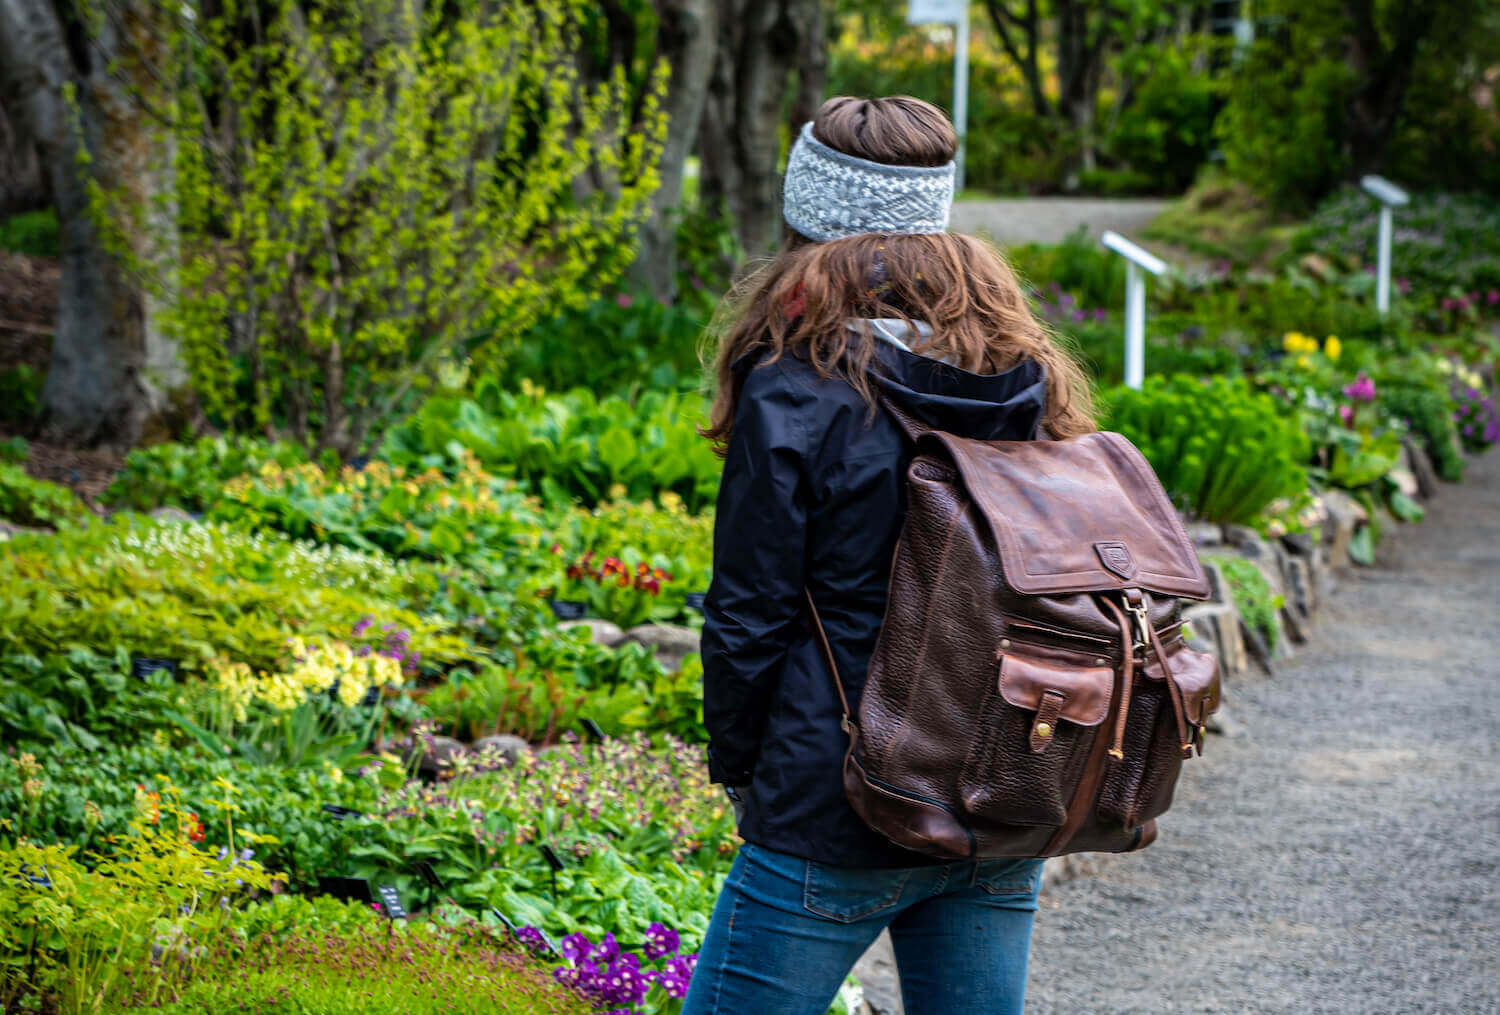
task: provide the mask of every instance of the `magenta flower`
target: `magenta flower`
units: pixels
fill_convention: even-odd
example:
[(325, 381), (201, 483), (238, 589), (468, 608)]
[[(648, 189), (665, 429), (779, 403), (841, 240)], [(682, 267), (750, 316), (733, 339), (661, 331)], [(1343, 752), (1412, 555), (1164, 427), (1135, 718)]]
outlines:
[(618, 306), (623, 309), (628, 309), (633, 306), (634, 298), (632, 295), (625, 293), (619, 293), (616, 297), (616, 301)]
[(1344, 395), (1357, 402), (1373, 402), (1376, 397), (1376, 389), (1373, 380), (1364, 373), (1360, 372), (1355, 382), (1347, 386), (1343, 390)]
[(1500, 302), (1500, 290), (1492, 289), (1487, 292), (1487, 301), (1489, 305), (1493, 306)]
[(1346, 426), (1352, 426), (1354, 417), (1354, 410), (1351, 405), (1343, 404), (1338, 407), (1338, 413), (1341, 420)]

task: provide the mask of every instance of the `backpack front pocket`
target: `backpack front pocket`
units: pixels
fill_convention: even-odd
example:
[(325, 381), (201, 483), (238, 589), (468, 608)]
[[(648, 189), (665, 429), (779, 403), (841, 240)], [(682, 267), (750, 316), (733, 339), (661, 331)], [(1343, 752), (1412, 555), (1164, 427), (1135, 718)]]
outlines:
[(980, 712), (978, 729), (959, 779), (958, 795), (969, 816), (987, 822), (1015, 825), (1062, 825), (1100, 725), (1108, 714), (1114, 679), (1113, 667), (1073, 667), (1057, 661), (1005, 653), (1001, 658), (997, 680), (988, 690)]
[[(1170, 807), (1184, 755), (1180, 734), (1164, 672), (1154, 659), (1139, 673), (1133, 689), (1122, 747), (1123, 758), (1111, 760), (1101, 786), (1097, 807), (1099, 814), (1119, 821), (1128, 829), (1165, 812)], [(1190, 734), (1217, 706), (1219, 690), (1216, 660), (1211, 655), (1184, 648), (1173, 653), (1169, 660), (1174, 678), (1182, 691)]]

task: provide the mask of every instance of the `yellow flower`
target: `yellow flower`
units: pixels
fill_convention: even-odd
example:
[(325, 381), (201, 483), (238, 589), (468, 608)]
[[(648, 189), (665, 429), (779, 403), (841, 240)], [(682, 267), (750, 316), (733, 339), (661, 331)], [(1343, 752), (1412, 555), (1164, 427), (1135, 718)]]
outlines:
[(1312, 364), (1308, 355), (1303, 354), (1297, 357), (1296, 363), (1299, 368), (1306, 370), (1311, 370)]
[(1340, 357), (1342, 349), (1342, 345), (1339, 339), (1336, 335), (1329, 335), (1326, 339), (1324, 347), (1324, 352), (1330, 360), (1337, 361)]
[(609, 499), (616, 500), (624, 498), (628, 491), (624, 484), (616, 482), (609, 487), (608, 492)]

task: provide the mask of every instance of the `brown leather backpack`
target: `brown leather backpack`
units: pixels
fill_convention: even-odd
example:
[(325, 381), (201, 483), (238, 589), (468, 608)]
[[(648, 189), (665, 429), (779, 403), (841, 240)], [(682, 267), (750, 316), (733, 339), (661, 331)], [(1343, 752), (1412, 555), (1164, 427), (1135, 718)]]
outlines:
[(1220, 697), (1216, 659), (1184, 644), (1179, 599), (1206, 599), (1209, 586), (1193, 548), (1157, 478), (1139, 451), (1117, 433), (1095, 433), (1058, 441), (982, 442), (930, 429), (886, 404), (918, 449), (908, 471), (908, 513), (895, 551), (887, 607), (855, 721), (810, 592), (806, 596), (820, 644), (844, 706), (844, 728), (851, 738), (842, 773), (846, 794), (863, 821), (901, 847), (947, 859), (1034, 856), (1140, 849), (1156, 837), (1155, 817), (1168, 809), (1183, 759), (1202, 751), (1204, 725)]

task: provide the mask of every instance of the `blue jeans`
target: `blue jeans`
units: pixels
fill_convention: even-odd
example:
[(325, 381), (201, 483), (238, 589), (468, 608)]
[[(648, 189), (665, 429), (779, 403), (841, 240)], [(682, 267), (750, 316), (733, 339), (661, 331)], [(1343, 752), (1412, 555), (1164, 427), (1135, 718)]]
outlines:
[(964, 861), (918, 868), (874, 869), (833, 867), (745, 843), (741, 848), (712, 914), (682, 1015), (824, 1015), (854, 963), (887, 926), (891, 930), (907, 1015), (957, 1015), (964, 1012), (1006, 1015), (1023, 1011), (1027, 963), (1042, 860), (1032, 859)]

